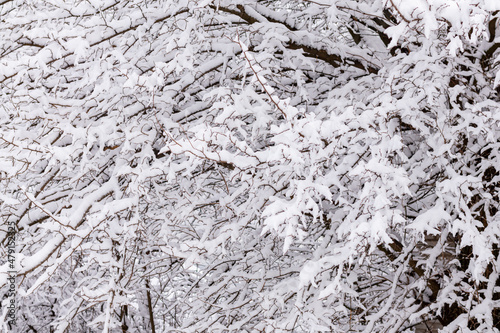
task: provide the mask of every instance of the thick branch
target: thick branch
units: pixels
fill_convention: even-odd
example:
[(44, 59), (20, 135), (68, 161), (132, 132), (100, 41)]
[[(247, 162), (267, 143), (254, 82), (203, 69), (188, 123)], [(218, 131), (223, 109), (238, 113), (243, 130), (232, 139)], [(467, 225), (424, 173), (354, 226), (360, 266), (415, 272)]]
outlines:
[[(370, 64), (366, 64), (362, 60), (351, 57), (346, 57), (344, 58), (337, 54), (333, 54), (323, 49), (315, 47), (294, 41), (290, 41), (284, 46), (292, 50), (302, 50), (305, 56), (321, 60), (329, 64), (333, 67), (337, 68), (343, 65), (354, 67), (368, 72), (372, 74), (378, 73), (379, 68)], [(213, 10), (218, 10), (235, 15), (239, 17), (250, 24), (261, 22), (258, 19), (250, 15), (242, 5), (237, 5), (238, 10), (220, 6), (218, 7), (212, 6)], [(263, 17), (270, 22), (281, 24), (291, 31), (297, 31), (297, 29), (285, 22), (279, 21), (264, 14), (258, 13)]]

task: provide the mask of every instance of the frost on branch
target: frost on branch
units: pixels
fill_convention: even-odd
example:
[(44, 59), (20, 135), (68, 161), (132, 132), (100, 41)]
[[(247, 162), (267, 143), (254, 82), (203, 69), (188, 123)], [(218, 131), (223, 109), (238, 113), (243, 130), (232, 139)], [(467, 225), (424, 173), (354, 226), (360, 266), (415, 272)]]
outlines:
[(438, 332), (497, 332), (500, 328), (498, 190), (500, 186), (498, 67), (500, 39), (499, 25), (500, 5), (494, 0), (452, 0), (218, 1), (170, 0), (148, 1), (27, 1), (9, 0), (0, 2), (0, 176), (1, 247), (2, 329), (7, 329), (7, 225), (16, 225), (18, 332)]

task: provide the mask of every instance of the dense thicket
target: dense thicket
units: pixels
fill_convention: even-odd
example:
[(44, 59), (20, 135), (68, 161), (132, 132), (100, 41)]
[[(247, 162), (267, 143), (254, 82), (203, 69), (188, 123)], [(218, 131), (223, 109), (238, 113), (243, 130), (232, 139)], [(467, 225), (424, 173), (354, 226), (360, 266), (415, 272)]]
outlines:
[[(22, 332), (427, 332), (498, 332), (500, 328), (499, 231), (499, 98), (497, 86), (500, 2), (493, 0), (175, 0), (5, 0), (0, 3), (0, 193), (2, 256), (0, 278), (3, 296), (8, 290), (7, 225), (17, 225), (17, 331)], [(3, 298), (3, 329), (9, 298)]]

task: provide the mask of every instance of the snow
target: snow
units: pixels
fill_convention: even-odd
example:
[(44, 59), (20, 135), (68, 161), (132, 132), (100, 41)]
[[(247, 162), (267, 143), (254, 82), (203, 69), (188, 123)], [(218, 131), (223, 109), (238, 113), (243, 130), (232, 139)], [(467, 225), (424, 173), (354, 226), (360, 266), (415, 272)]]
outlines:
[[(452, 315), (443, 331), (451, 332), (473, 320), (483, 333), (496, 330), (498, 252), (500, 229), (498, 221), (499, 103), (497, 93), (499, 52), (490, 38), (497, 35), (499, 2), (486, 0), (298, 1), (128, 1), (103, 1), (6, 2), (1, 5), (0, 50), (0, 210), (3, 220), (16, 226), (18, 331), (36, 330), (115, 331), (126, 325), (130, 331), (151, 330), (150, 309), (157, 332), (283, 332), (407, 332), (429, 320), (438, 322), (445, 306), (458, 306), (468, 313)], [(0, 284), (6, 292), (7, 261), (0, 262)], [(4, 245), (0, 250), (6, 259), (10, 251)]]

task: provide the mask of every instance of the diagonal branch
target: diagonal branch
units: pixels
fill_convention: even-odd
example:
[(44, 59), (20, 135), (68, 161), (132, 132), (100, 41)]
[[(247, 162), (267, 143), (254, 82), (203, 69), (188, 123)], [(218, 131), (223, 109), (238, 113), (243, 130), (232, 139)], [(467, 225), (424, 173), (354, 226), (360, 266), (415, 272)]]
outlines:
[[(367, 60), (362, 60), (355, 57), (343, 57), (337, 54), (331, 53), (324, 49), (305, 44), (297, 41), (290, 41), (283, 46), (291, 50), (302, 50), (305, 56), (321, 60), (331, 65), (332, 67), (337, 68), (343, 66), (348, 66), (357, 68), (366, 71), (371, 74), (376, 74), (380, 69), (376, 66), (372, 64), (368, 64)], [(256, 23), (260, 22), (258, 18), (249, 14), (246, 8), (242, 5), (238, 5), (236, 9), (220, 6), (212, 6), (210, 7), (215, 10), (219, 10), (237, 16), (250, 24)], [(293, 26), (285, 22), (283, 22), (264, 14), (257, 13), (271, 23), (277, 23), (282, 25), (290, 31), (298, 31)]]

